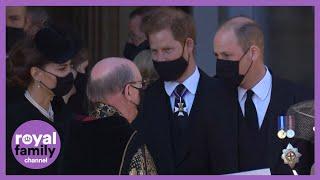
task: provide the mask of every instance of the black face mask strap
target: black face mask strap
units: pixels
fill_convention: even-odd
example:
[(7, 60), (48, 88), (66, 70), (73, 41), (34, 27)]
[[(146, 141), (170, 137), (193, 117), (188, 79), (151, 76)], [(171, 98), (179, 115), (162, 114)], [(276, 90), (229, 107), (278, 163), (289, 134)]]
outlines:
[[(128, 85), (138, 90), (139, 91), (139, 95), (141, 98), (141, 93), (142, 89), (136, 87), (131, 85), (132, 84), (126, 84), (122, 91), (123, 96), (125, 97), (125, 87)], [(137, 110), (139, 105), (134, 102), (127, 99), (130, 103), (134, 104), (137, 108)]]
[[(251, 60), (251, 63), (246, 72), (244, 75), (245, 77), (249, 71), (250, 70), (253, 63), (253, 60)], [(250, 46), (241, 57), (239, 63), (243, 57), (247, 54), (250, 49), (251, 46)]]
[(241, 61), (243, 57), (247, 54), (250, 49), (251, 46), (248, 48), (247, 49), (242, 56), (241, 56), (239, 61)]
[(38, 66), (39, 69), (54, 76), (57, 78), (58, 77), (54, 74), (43, 69), (39, 67)]
[[(40, 80), (39, 83), (40, 83), (45, 87), (51, 91), (53, 90), (51, 89), (42, 82)], [(38, 66), (39, 69), (47, 73), (54, 75), (56, 77), (55, 75), (39, 67)]]
[[(183, 44), (183, 48), (182, 46), (183, 49), (181, 57), (183, 57), (184, 53), (184, 49), (186, 44), (187, 39), (186, 39)], [(189, 64), (189, 60), (190, 56), (188, 55), (187, 61)]]

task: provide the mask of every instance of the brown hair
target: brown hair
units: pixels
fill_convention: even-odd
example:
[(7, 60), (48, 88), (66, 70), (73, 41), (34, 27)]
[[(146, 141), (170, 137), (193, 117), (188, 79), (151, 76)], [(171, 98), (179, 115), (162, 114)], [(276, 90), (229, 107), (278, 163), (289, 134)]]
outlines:
[(174, 38), (183, 44), (187, 37), (192, 38), (195, 43), (196, 39), (196, 33), (194, 21), (191, 15), (190, 15), (179, 9), (174, 8), (170, 7), (161, 7), (154, 10), (143, 18), (142, 26), (142, 30), (145, 32), (147, 37), (151, 34), (154, 33), (158, 32), (162, 30), (167, 29), (171, 30)]
[(88, 49), (84, 48), (83, 48), (71, 59), (72, 65), (73, 63), (74, 68), (76, 68), (81, 64), (86, 61), (89, 61), (89, 53)]
[(263, 54), (264, 50), (264, 36), (262, 31), (259, 25), (255, 23), (248, 23), (244, 24), (234, 30), (236, 35), (238, 39), (238, 41), (243, 50), (244, 51), (245, 51), (252, 45), (257, 45), (261, 50)]
[(257, 45), (261, 50), (263, 54), (264, 48), (264, 35), (261, 27), (252, 19), (248, 17), (244, 16), (240, 15), (242, 16), (236, 16), (229, 19), (220, 26), (218, 30), (219, 31), (222, 29), (233, 30), (237, 38), (238, 42), (240, 46), (244, 52), (252, 45)]
[(32, 81), (32, 77), (30, 73), (30, 69), (33, 67), (42, 67), (47, 64), (51, 62), (50, 61), (38, 51), (32, 41), (28, 40), (24, 40), (16, 44), (10, 52), (8, 56), (7, 63), (7, 82), (9, 86), (20, 87), (26, 89)]
[(143, 7), (139, 7), (133, 10), (129, 15), (129, 19), (131, 19), (137, 16), (139, 16), (143, 17), (149, 13), (153, 10), (159, 7), (145, 6), (141, 6)]

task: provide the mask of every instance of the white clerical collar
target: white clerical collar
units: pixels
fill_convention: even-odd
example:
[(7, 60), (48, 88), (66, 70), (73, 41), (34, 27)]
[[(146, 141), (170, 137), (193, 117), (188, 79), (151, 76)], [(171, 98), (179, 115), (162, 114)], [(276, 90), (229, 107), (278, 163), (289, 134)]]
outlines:
[[(198, 83), (200, 78), (200, 74), (198, 69), (196, 66), (195, 70), (191, 76), (190, 76), (182, 83), (187, 89), (191, 94), (195, 95), (197, 88)], [(167, 92), (168, 96), (171, 96), (176, 87), (179, 85), (179, 82), (175, 81), (165, 81), (164, 83), (166, 94)]]
[[(272, 84), (272, 78), (271, 74), (268, 69), (269, 68), (265, 67), (266, 68), (266, 72), (264, 76), (259, 82), (258, 84), (257, 84), (251, 89), (259, 99), (264, 100), (267, 96), (271, 88)], [(241, 101), (246, 93), (247, 89), (245, 89), (239, 86), (238, 89), (238, 97), (239, 101)]]

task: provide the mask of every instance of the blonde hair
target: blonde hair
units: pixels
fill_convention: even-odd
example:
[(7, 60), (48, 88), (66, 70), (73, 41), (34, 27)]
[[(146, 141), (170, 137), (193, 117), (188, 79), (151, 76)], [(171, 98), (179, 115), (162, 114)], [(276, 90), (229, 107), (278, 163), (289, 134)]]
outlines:
[(151, 53), (151, 50), (147, 49), (142, 51), (135, 57), (133, 61), (137, 66), (141, 74), (143, 79), (148, 80), (155, 80), (159, 78), (159, 77), (153, 65)]

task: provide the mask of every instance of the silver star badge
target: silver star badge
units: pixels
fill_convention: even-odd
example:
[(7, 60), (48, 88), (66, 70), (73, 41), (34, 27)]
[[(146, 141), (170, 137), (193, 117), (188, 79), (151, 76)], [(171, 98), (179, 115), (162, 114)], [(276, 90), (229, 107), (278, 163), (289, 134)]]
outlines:
[(283, 153), (281, 157), (284, 161), (284, 164), (288, 164), (291, 168), (294, 168), (295, 164), (299, 162), (299, 157), (300, 159), (301, 155), (298, 151), (298, 148), (295, 148), (289, 143), (287, 147), (287, 148), (282, 150)]
[(178, 107), (174, 107), (174, 111), (175, 113), (178, 112), (178, 116), (184, 116), (184, 113), (182, 113), (187, 111), (187, 109), (188, 108), (184, 107), (184, 103), (180, 102), (178, 104)]

